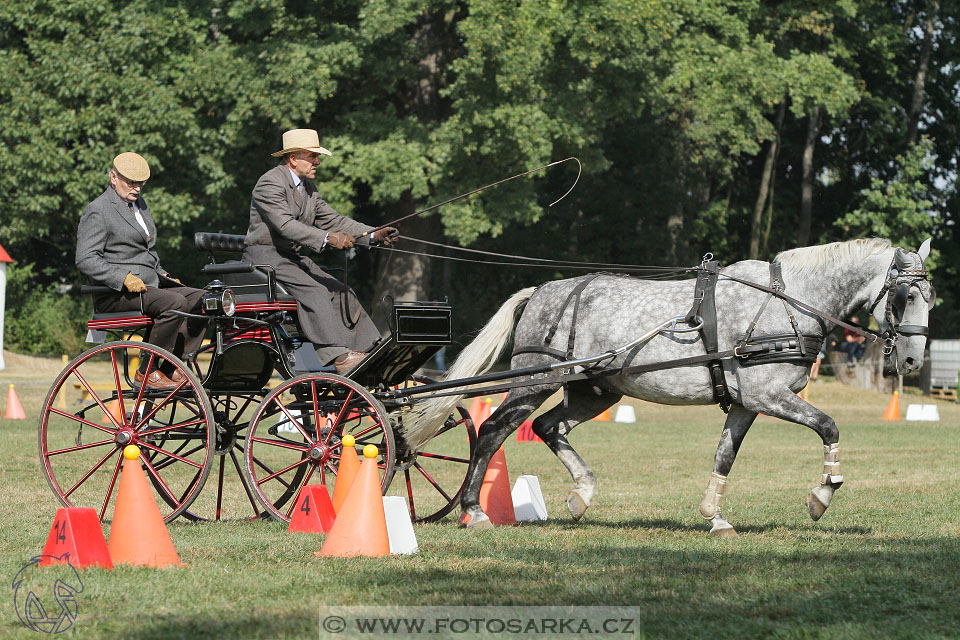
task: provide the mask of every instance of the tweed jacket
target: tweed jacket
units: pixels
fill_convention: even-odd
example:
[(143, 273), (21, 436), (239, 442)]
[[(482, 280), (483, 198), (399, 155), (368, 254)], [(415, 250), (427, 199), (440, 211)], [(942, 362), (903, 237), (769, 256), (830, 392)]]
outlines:
[[(309, 180), (303, 179), (305, 193), (301, 195), (294, 185), (293, 176), (288, 168), (281, 164), (262, 175), (252, 192), (249, 225), (245, 240), (248, 246), (261, 245), (271, 246), (281, 253), (298, 253), (302, 246), (319, 252), (324, 249), (327, 232), (336, 231), (358, 235), (374, 228), (340, 215), (321, 198), (315, 185)], [(369, 236), (357, 241), (357, 245), (369, 245)]]
[(120, 198), (111, 185), (97, 198), (86, 207), (78, 225), (75, 261), (79, 270), (95, 284), (104, 285), (119, 292), (123, 287), (123, 280), (129, 272), (140, 278), (147, 287), (159, 288), (159, 277), (169, 275), (162, 267), (155, 249), (157, 234), (155, 223), (143, 199), (139, 197), (136, 203), (149, 232), (145, 232), (124, 200)]

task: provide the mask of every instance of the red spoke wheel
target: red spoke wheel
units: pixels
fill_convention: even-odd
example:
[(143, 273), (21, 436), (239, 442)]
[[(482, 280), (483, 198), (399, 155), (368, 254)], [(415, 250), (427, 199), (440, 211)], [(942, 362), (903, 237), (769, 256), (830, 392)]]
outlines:
[[(390, 495), (403, 495), (407, 500), (412, 520), (416, 522), (432, 522), (441, 519), (455, 507), (466, 484), (469, 465), (474, 453), (477, 436), (472, 420), (466, 408), (460, 402), (446, 419), (436, 435), (417, 450), (406, 449), (402, 436), (402, 429), (398, 429), (398, 449), (395, 473), (399, 476), (390, 491)], [(399, 389), (435, 381), (422, 376), (411, 376)]]
[(347, 434), (354, 435), (356, 448), (359, 452), (368, 444), (377, 445), (382, 491), (389, 485), (394, 473), (394, 444), (392, 428), (385, 409), (375, 397), (356, 382), (333, 374), (309, 373), (284, 381), (264, 399), (248, 426), (245, 453), (245, 467), (248, 483), (268, 514), (280, 520), (289, 521), (300, 489), (306, 485), (325, 485), (332, 496), (341, 452), (341, 438)]
[[(210, 403), (200, 383), (181, 361), (165, 350), (144, 343), (124, 341), (107, 343), (89, 350), (74, 359), (57, 377), (42, 407), (39, 426), (39, 444), (41, 467), (53, 492), (65, 507), (95, 507), (101, 521), (112, 515), (121, 468), (123, 447), (131, 443), (141, 448), (141, 465), (156, 492), (161, 513), (167, 523), (184, 512), (199, 494), (211, 466), (214, 430)], [(183, 378), (176, 389), (158, 390), (134, 385), (134, 376), (143, 358), (150, 372), (159, 368), (172, 377), (178, 371)]]

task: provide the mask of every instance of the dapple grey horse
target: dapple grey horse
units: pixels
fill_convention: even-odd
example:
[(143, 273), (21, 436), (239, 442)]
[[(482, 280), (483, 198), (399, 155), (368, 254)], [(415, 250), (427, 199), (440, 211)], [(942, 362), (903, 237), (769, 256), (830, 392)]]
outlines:
[[(736, 281), (732, 278), (770, 286), (770, 263), (746, 260), (721, 269), (715, 291), (719, 351), (731, 350), (755, 319), (754, 337), (794, 333), (787, 312), (795, 316), (801, 334), (823, 337), (834, 325), (822, 316), (846, 319), (866, 305), (887, 336), (886, 368), (902, 374), (922, 366), (928, 313), (935, 296), (923, 265), (929, 251), (929, 240), (916, 252), (906, 251), (880, 239), (861, 239), (786, 251), (775, 257), (781, 268), (784, 293), (822, 314), (783, 299), (768, 300), (768, 293)], [(824, 468), (821, 481), (806, 498), (812, 519), (820, 519), (843, 480), (838, 459), (839, 431), (833, 419), (796, 395), (808, 382), (809, 362), (783, 362), (745, 366), (733, 356), (722, 361), (731, 404), (716, 453), (714, 468), (699, 510), (716, 535), (737, 535), (719, 510), (726, 480), (746, 433), (760, 412), (814, 429), (824, 444)], [(566, 503), (574, 519), (579, 519), (589, 506), (597, 483), (594, 474), (566, 439), (571, 430), (617, 403), (624, 396), (670, 405), (701, 405), (715, 402), (707, 366), (699, 365), (568, 382), (566, 403), (560, 403), (534, 420), (533, 429), (567, 468), (575, 483)], [(695, 281), (655, 281), (612, 275), (596, 276), (582, 291), (575, 323), (574, 357), (583, 358), (627, 344), (671, 317), (682, 316), (692, 306)], [(575, 313), (567, 298), (584, 277), (548, 282), (516, 293), (498, 311), (448, 371), (447, 380), (472, 377), (489, 369), (512, 336), (515, 348), (543, 344), (549, 328), (556, 324), (550, 345), (566, 347)], [(562, 386), (557, 382), (511, 389), (504, 402), (480, 428), (476, 451), (461, 500), (461, 522), (472, 528), (493, 526), (479, 505), (479, 491), (491, 456), (523, 421)], [(653, 338), (603, 363), (608, 368), (667, 362), (706, 353), (698, 333), (656, 333)], [(408, 421), (404, 436), (412, 447), (429, 439), (456, 398), (427, 399), (419, 410), (420, 421)], [(543, 353), (521, 352), (511, 357), (511, 370), (556, 362), (556, 358)]]

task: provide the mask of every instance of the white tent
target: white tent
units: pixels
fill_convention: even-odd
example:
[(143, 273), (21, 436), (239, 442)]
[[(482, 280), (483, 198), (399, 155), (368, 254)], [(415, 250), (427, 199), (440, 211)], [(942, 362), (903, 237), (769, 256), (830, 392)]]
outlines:
[(7, 264), (13, 261), (2, 246), (0, 246), (0, 370), (5, 369), (5, 364), (3, 358), (3, 325), (5, 306), (6, 268)]

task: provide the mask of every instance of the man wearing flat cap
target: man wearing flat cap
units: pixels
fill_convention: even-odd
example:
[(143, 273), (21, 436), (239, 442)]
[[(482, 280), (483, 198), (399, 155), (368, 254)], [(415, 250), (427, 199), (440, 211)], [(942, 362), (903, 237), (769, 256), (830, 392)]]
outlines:
[[(191, 322), (171, 311), (197, 312), (204, 291), (184, 286), (164, 269), (155, 250), (157, 231), (152, 216), (141, 195), (141, 191), (151, 172), (145, 158), (135, 153), (127, 152), (117, 155), (109, 174), (110, 186), (85, 208), (78, 227), (78, 236), (75, 260), (79, 270), (94, 283), (114, 290), (95, 297), (95, 308), (100, 312), (140, 311), (154, 320), (144, 341), (167, 350), (180, 358), (197, 350), (202, 340), (205, 327), (203, 323)], [(149, 388), (170, 389), (180, 383), (182, 376), (171, 364), (165, 363), (147, 374), (145, 358), (135, 375), (134, 383), (141, 387), (145, 377)]]
[(338, 373), (345, 373), (354, 368), (379, 339), (380, 334), (350, 288), (328, 274), (300, 252), (304, 248), (319, 252), (348, 249), (356, 245), (392, 244), (398, 231), (391, 227), (377, 229), (340, 215), (321, 198), (313, 181), (321, 155), (331, 155), (330, 151), (320, 146), (317, 131), (310, 129), (295, 129), (283, 133), (281, 150), (271, 155), (282, 158), (280, 164), (262, 175), (252, 192), (249, 225), (243, 259), (256, 264), (269, 264), (276, 268), (276, 278), (297, 301), (301, 327), (307, 339), (313, 343), (321, 363), (335, 366)]

